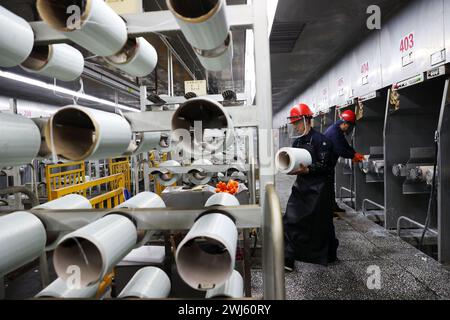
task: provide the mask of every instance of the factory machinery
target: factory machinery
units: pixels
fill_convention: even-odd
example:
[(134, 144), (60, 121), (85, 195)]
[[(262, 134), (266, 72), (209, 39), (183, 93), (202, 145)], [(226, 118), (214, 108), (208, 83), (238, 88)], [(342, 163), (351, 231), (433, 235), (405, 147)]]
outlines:
[[(2, 150), (0, 161), (2, 167), (14, 169), (38, 159), (86, 164), (95, 161), (95, 172), (100, 173), (99, 161), (119, 157), (133, 157), (133, 193), (125, 202), (123, 177), (119, 174), (101, 180), (112, 187), (108, 200), (101, 194), (98, 206), (75, 186), (67, 186), (54, 192), (51, 201), (39, 205), (35, 194), (22, 187), (2, 189), (1, 194), (25, 194), (30, 200), (31, 208), (0, 215), (0, 279), (39, 258), (42, 290), (35, 298), (158, 298), (219, 297), (238, 298), (251, 296), (249, 234), (251, 229), (261, 230), (264, 299), (284, 299), (283, 240), (280, 204), (274, 186), (270, 69), (259, 68), (256, 77), (256, 105), (236, 98), (229, 104), (230, 91), (223, 96), (171, 97), (157, 111), (152, 109), (145, 86), (141, 87), (141, 112), (110, 113), (75, 104), (61, 107), (48, 118), (31, 119), (15, 114), (0, 113)], [(145, 76), (155, 68), (157, 57), (155, 49), (141, 36), (148, 33), (181, 30), (206, 70), (217, 71), (229, 67), (232, 57), (233, 40), (230, 28), (254, 29), (255, 65), (270, 65), (266, 1), (256, 1), (251, 5), (226, 6), (225, 0), (209, 1), (207, 6), (188, 8), (183, 1), (167, 0), (168, 11), (148, 12), (121, 17), (100, 0), (82, 1), (82, 22), (75, 28), (68, 28), (62, 8), (71, 2), (37, 0), (36, 7), (43, 21), (28, 23), (0, 6), (0, 25), (7, 23), (0, 33), (1, 49), (0, 66), (4, 68), (20, 65), (24, 70), (68, 82), (81, 76), (84, 62), (80, 53), (65, 42), (73, 42), (105, 60), (109, 64), (135, 77)], [(150, 150), (172, 155), (151, 168)], [(150, 176), (160, 185), (167, 188), (159, 195), (150, 191)], [(48, 253), (58, 278), (50, 284), (48, 269)], [(228, 193), (220, 188), (230, 180), (237, 180), (239, 184), (228, 183)], [(87, 181), (86, 188), (93, 188), (95, 181)], [(144, 190), (140, 190), (140, 176), (144, 179)], [(241, 272), (237, 271), (237, 256), (241, 262)], [(161, 246), (151, 244), (162, 240)]]
[[(417, 245), (442, 263), (450, 263), (449, 151), (449, 130), (450, 124), (448, 111), (449, 91), (449, 42), (448, 31), (450, 26), (447, 20), (450, 8), (448, 1), (433, 0), (429, 1), (417, 1), (403, 10), (397, 17), (372, 34), (348, 54), (317, 82), (299, 96), (278, 116), (280, 124), (291, 106), (300, 102), (308, 104), (315, 108), (316, 114), (314, 127), (321, 132), (338, 119), (341, 112), (350, 109), (357, 114), (357, 123), (353, 134), (347, 138), (357, 152), (366, 156), (362, 164), (354, 164), (350, 159), (340, 159), (336, 169), (336, 196), (345, 203)], [(282, 145), (292, 144), (283, 133), (280, 138)], [(285, 133), (285, 128), (281, 127), (280, 132)]]

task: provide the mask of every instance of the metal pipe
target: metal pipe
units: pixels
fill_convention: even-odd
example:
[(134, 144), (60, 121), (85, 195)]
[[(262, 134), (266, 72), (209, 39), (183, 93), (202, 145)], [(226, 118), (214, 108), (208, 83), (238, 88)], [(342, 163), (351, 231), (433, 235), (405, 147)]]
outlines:
[(30, 163), (38, 154), (41, 143), (41, 137), (39, 129), (33, 121), (20, 115), (12, 114), (0, 113), (0, 144), (2, 147), (2, 151), (0, 154), (0, 167), (12, 166), (16, 166)]
[[(201, 125), (202, 132), (194, 134), (193, 147), (190, 139), (183, 139), (179, 144), (186, 153), (195, 155), (199, 155), (206, 153), (223, 152), (233, 145), (234, 141), (234, 127), (233, 122), (227, 110), (222, 105), (215, 101), (203, 98), (191, 98), (179, 107), (173, 115), (172, 120), (172, 130), (177, 135), (184, 137), (184, 133), (188, 133), (193, 129), (197, 129), (197, 124)], [(176, 130), (182, 130), (177, 133)]]
[(218, 193), (209, 198), (205, 206), (212, 208), (197, 219), (189, 232), (180, 244), (177, 249), (175, 258), (179, 275), (189, 286), (197, 290), (208, 290), (216, 288), (224, 284), (230, 277), (234, 268), (238, 234), (235, 222), (232, 218), (220, 212), (216, 213), (213, 209), (222, 206), (239, 206), (239, 201), (233, 196), (226, 193)]
[(238, 299), (244, 297), (244, 285), (242, 277), (238, 271), (234, 270), (230, 278), (221, 286), (211, 290), (207, 290), (206, 297), (208, 299), (221, 298), (225, 298)]
[(40, 256), (44, 249), (46, 240), (46, 234), (44, 226), (40, 220), (35, 216), (27, 212), (16, 212), (0, 217), (0, 277), (5, 275), (26, 264), (34, 260)]
[(22, 193), (26, 195), (29, 199), (31, 203), (32, 206), (36, 206), (39, 205), (39, 200), (35, 193), (31, 192), (33, 191), (27, 188), (28, 187), (21, 186), (17, 186), (15, 187), (11, 187), (0, 189), (0, 195), (17, 194)]
[(18, 65), (24, 61), (30, 54), (33, 48), (34, 40), (34, 34), (32, 29), (28, 22), (4, 8), (3, 6), (0, 6), (0, 46), (1, 50), (0, 61), (0, 67), (13, 67)]
[(281, 148), (277, 153), (275, 157), (275, 163), (276, 167), (279, 172), (284, 174), (288, 174), (298, 169), (299, 169), (300, 165), (309, 166), (312, 162), (312, 158), (310, 153), (306, 149), (294, 148)]
[(127, 42), (120, 52), (116, 53), (116, 54), (105, 58), (108, 63), (121, 70), (135, 77), (144, 77), (152, 73), (156, 66), (158, 61), (158, 56), (155, 49), (148, 41), (141, 37), (137, 38), (129, 38)]
[(101, 0), (92, 0), (80, 1), (78, 6), (74, 5), (74, 2), (69, 0), (56, 1), (52, 0), (36, 0), (36, 6), (39, 14), (43, 21), (53, 28), (62, 33), (69, 39), (93, 53), (99, 56), (110, 56), (119, 52), (124, 46), (128, 38), (126, 25), (123, 19), (107, 4)]
[(130, 125), (126, 119), (116, 114), (88, 108), (79, 106), (71, 105), (58, 110), (50, 119), (45, 131), (45, 138), (51, 149), (58, 155), (66, 159), (74, 161), (101, 159), (105, 159), (122, 155), (127, 149), (131, 142), (132, 134)]
[(351, 196), (355, 195), (353, 194), (355, 193), (351, 190), (347, 188), (343, 187), (341, 187), (339, 193), (339, 197), (340, 199), (344, 198), (342, 196), (342, 191), (346, 191), (346, 192), (350, 193)]
[[(404, 216), (400, 216), (397, 221), (397, 234), (400, 238), (401, 226), (401, 221), (404, 220), (417, 226), (420, 228), (424, 229), (426, 228), (425, 225), (421, 224), (416, 221)], [(437, 236), (438, 236), (438, 232), (435, 231), (431, 229), (428, 229), (429, 232)]]
[(264, 216), (263, 241), (263, 269), (264, 299), (269, 300), (285, 300), (285, 294), (284, 260), (284, 234), (280, 201), (273, 184), (268, 184), (266, 187), (265, 207)]
[(83, 288), (100, 282), (116, 264), (132, 250), (136, 244), (137, 240), (137, 233), (136, 228), (132, 221), (123, 215), (115, 214), (110, 214), (90, 224), (67, 235), (60, 241), (55, 250), (53, 260), (55, 270), (58, 276), (65, 281), (72, 277), (75, 271), (80, 276), (80, 286)]
[(368, 199), (364, 199), (362, 203), (362, 211), (365, 216), (366, 214), (366, 203), (372, 204), (373, 205), (379, 208), (384, 211), (385, 209), (385, 207), (375, 202)]
[(154, 267), (146, 267), (139, 270), (128, 283), (119, 295), (118, 298), (128, 298), (151, 299), (159, 299), (166, 298), (169, 296), (171, 289), (171, 283), (169, 278), (166, 273), (162, 270), (158, 268)]
[(62, 280), (61, 278), (57, 278), (57, 279), (44, 289), (35, 296), (35, 298), (49, 298), (72, 299), (89, 299), (95, 297), (98, 289), (98, 284), (82, 288), (77, 288), (75, 284), (70, 288), (67, 281)]
[(42, 46), (35, 46), (29, 57), (21, 64), (21, 68), (29, 72), (57, 79), (63, 81), (73, 81), (77, 79), (82, 75), (84, 68), (84, 58), (80, 51), (66, 44), (52, 44), (54, 45)]

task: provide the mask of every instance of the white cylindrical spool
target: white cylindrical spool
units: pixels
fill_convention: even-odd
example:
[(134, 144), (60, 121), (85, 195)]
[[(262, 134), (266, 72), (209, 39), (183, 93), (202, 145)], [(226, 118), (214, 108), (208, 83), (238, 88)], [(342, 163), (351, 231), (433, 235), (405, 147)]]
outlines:
[(39, 151), (41, 143), (41, 135), (38, 126), (31, 120), (22, 116), (13, 114), (0, 113), (0, 143), (1, 147), (0, 158), (0, 167), (19, 165), (30, 163), (37, 155)]
[(284, 174), (288, 174), (298, 169), (299, 169), (301, 163), (305, 166), (310, 166), (312, 163), (312, 158), (310, 153), (306, 149), (294, 148), (282, 148), (277, 152), (275, 160), (276, 160), (276, 167), (279, 172)]
[[(193, 146), (190, 139), (184, 139), (180, 143), (183, 150), (188, 153), (201, 155), (206, 152), (223, 152), (229, 148), (234, 142), (234, 126), (231, 117), (224, 107), (217, 102), (209, 99), (201, 98), (194, 98), (187, 101), (177, 109), (172, 118), (172, 131), (181, 130), (187, 130), (187, 132), (194, 128), (196, 122), (200, 122), (202, 127), (202, 132), (204, 137), (194, 137)], [(183, 136), (182, 132), (179, 132), (179, 136)], [(226, 131), (224, 134), (222, 130)]]
[[(119, 52), (124, 46), (128, 38), (126, 25), (122, 18), (107, 4), (102, 0), (71, 1), (69, 0), (36, 0), (37, 9), (42, 19), (51, 27), (61, 32), (71, 40), (81, 46), (93, 53), (99, 56), (110, 56)], [(78, 12), (81, 16), (78, 22), (75, 17)], [(77, 2), (79, 2), (78, 7), (76, 7)]]
[(98, 284), (97, 284), (83, 288), (69, 288), (64, 280), (58, 278), (54, 281), (35, 296), (35, 298), (49, 298), (72, 299), (90, 299), (95, 297), (98, 290)]
[(98, 220), (63, 237), (55, 249), (53, 260), (55, 270), (58, 276), (65, 281), (72, 276), (74, 266), (79, 269), (80, 281), (80, 287), (86, 287), (92, 285), (102, 280), (115, 265), (133, 249), (136, 244), (137, 238), (137, 234), (136, 227), (130, 219), (118, 214), (111, 214)]
[(163, 144), (162, 136), (161, 132), (145, 132), (143, 133), (139, 133), (138, 136), (138, 140), (139, 140), (137, 148), (133, 151), (134, 156), (135, 155), (151, 151), (163, 147), (162, 142)]
[(227, 20), (225, 0), (190, 1), (180, 0), (167, 0), (166, 2), (169, 9), (174, 15), (187, 41), (195, 48), (205, 50), (212, 50), (217, 48), (222, 45), (227, 37), (230, 28)]
[(181, 174), (175, 174), (166, 169), (163, 168), (166, 167), (178, 167), (182, 165), (178, 162), (173, 160), (169, 160), (169, 161), (162, 162), (159, 166), (159, 168), (153, 168), (150, 174), (155, 175), (158, 183), (165, 187), (170, 186), (174, 184), (180, 180), (182, 176)]
[(205, 204), (205, 207), (218, 206), (239, 206), (240, 204), (238, 199), (234, 196), (228, 193), (217, 193), (208, 198), (208, 199)]
[(0, 217), (0, 277), (1, 277), (32, 261), (40, 256), (44, 249), (46, 241), (46, 231), (41, 221), (35, 215), (25, 212), (16, 212)]
[(119, 69), (135, 77), (144, 77), (152, 73), (156, 66), (158, 61), (158, 56), (155, 49), (148, 41), (141, 37), (134, 39), (130, 38), (120, 52), (112, 56), (106, 57), (107, 62)]
[(234, 268), (238, 232), (232, 219), (225, 215), (220, 213), (210, 213), (199, 218), (178, 247), (176, 254), (177, 269), (182, 279), (191, 287), (198, 290), (207, 290), (215, 288), (222, 285), (230, 276)]
[(139, 270), (128, 283), (119, 295), (118, 298), (129, 298), (152, 299), (159, 299), (166, 298), (169, 296), (171, 289), (171, 283), (169, 278), (166, 273), (162, 270), (158, 268), (154, 267), (146, 267)]
[(106, 159), (122, 155), (127, 149), (132, 139), (132, 134), (130, 125), (126, 119), (116, 114), (88, 108), (79, 106), (71, 105), (58, 110), (50, 119), (45, 131), (45, 137), (48, 144), (51, 145), (53, 140), (54, 151), (60, 156), (69, 160), (78, 161), (87, 159), (91, 160)]
[(0, 67), (13, 67), (22, 63), (29, 55), (33, 49), (34, 41), (34, 34), (30, 24), (22, 18), (9, 11), (2, 6), (0, 6)]
[(234, 270), (230, 278), (221, 286), (211, 290), (207, 290), (206, 297), (207, 299), (220, 298), (225, 298), (238, 299), (244, 297), (244, 288), (243, 279), (241, 275), (238, 271)]
[[(56, 210), (60, 209), (64, 210), (77, 209), (92, 209), (92, 205), (88, 199), (80, 195), (76, 194), (72, 194), (53, 200), (41, 205), (34, 207), (33, 210)], [(47, 239), (45, 251), (49, 251), (54, 250), (56, 246), (59, 242), (68, 232), (53, 232), (47, 231)]]
[[(142, 208), (164, 208), (166, 207), (164, 202), (160, 196), (154, 193), (150, 192), (141, 192), (135, 196), (115, 207), (116, 209), (119, 208), (137, 209)], [(137, 243), (135, 247), (136, 249), (146, 244), (150, 239), (154, 232), (150, 231), (144, 231), (138, 230), (137, 237), (138, 235)]]
[[(212, 172), (205, 172), (204, 170), (198, 169), (193, 169), (195, 170), (191, 170), (188, 174), (188, 178), (191, 183), (195, 185), (201, 185), (208, 184), (212, 178), (213, 174)], [(193, 162), (192, 165), (212, 165), (212, 162), (206, 159), (198, 159)]]
[(232, 36), (232, 34), (230, 31), (229, 35), (223, 45), (215, 50), (208, 51), (195, 49), (195, 52), (199, 60), (205, 69), (211, 71), (221, 71), (230, 67), (233, 59), (234, 51)]
[(54, 45), (42, 46), (35, 46), (29, 57), (20, 65), (23, 69), (29, 72), (51, 77), (63, 81), (72, 81), (78, 79), (82, 74), (84, 67), (84, 58), (80, 51), (66, 44), (52, 44)]
[(135, 196), (115, 207), (116, 208), (127, 208), (131, 209), (148, 208), (165, 208), (165, 204), (161, 197), (155, 193), (149, 192), (141, 192)]

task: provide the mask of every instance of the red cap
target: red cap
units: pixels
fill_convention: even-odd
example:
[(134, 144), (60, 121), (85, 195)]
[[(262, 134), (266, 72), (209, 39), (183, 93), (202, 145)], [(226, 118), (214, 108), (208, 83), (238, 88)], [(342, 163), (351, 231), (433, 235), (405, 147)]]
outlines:
[(341, 119), (352, 124), (355, 124), (356, 120), (356, 114), (351, 110), (347, 110), (341, 113)]
[(313, 113), (309, 107), (305, 104), (301, 104), (294, 106), (290, 111), (290, 115), (289, 119), (291, 124), (292, 124), (300, 120), (305, 116), (308, 117), (312, 117), (313, 115)]

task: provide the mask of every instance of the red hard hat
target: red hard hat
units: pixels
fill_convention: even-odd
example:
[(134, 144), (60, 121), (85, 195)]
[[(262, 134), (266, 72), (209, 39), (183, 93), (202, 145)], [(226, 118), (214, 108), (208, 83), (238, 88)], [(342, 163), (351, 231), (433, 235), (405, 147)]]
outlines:
[(305, 104), (301, 104), (294, 106), (290, 111), (290, 115), (289, 119), (291, 124), (292, 124), (298, 121), (303, 117), (305, 116), (308, 117), (312, 117), (313, 115), (313, 113), (309, 107)]
[(347, 110), (341, 113), (341, 119), (352, 124), (355, 124), (356, 120), (356, 114), (351, 110)]

